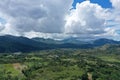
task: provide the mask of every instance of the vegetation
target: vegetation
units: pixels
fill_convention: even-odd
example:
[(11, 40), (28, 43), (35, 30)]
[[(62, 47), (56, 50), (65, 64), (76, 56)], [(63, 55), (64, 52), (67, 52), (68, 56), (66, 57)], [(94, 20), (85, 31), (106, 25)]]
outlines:
[(0, 36), (0, 53), (8, 53), (21, 52), (26, 53), (38, 51), (43, 50), (51, 49), (66, 48), (82, 49), (88, 49), (102, 46), (108, 44), (120, 46), (120, 41), (116, 41), (108, 39), (101, 38), (101, 39), (86, 41), (82, 41), (76, 38), (71, 38), (60, 40), (49, 39), (39, 38), (35, 38), (31, 39), (24, 37), (20, 36), (20, 37), (8, 35), (4, 35), (6, 36)]
[[(104, 46), (100, 48), (90, 49), (62, 49), (46, 50), (38, 52), (28, 53), (24, 53), (18, 54), (14, 53), (10, 54), (0, 54), (0, 80), (120, 80), (120, 58), (119, 49), (115, 48), (105, 48), (108, 46)], [(118, 51), (115, 50), (117, 49)]]

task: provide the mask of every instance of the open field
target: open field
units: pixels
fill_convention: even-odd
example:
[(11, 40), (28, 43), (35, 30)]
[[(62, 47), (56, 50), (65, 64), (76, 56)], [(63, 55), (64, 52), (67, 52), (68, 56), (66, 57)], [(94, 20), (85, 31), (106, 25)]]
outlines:
[(1, 54), (0, 57), (0, 80), (120, 80), (120, 55), (111, 53), (109, 54), (105, 54), (105, 50), (106, 51), (105, 49), (103, 54), (99, 50), (99, 55), (97, 52), (96, 54), (96, 49), (87, 50), (73, 49), (56, 49), (54, 50), (46, 50), (38, 52), (29, 53), (17, 54)]

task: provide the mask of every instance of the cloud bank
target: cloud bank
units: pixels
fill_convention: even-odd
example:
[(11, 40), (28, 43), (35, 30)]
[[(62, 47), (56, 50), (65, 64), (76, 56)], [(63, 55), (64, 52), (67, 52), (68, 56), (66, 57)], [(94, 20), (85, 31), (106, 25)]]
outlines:
[(3, 20), (0, 20), (0, 33), (1, 35), (8, 34), (20, 36), (25, 36), (30, 38), (35, 37), (40, 37), (49, 38), (60, 39), (72, 37), (76, 37), (84, 39), (93, 39), (105, 37), (105, 38), (109, 38), (118, 39), (116, 38), (120, 35), (119, 34), (120, 26), (119, 28), (120, 22), (120, 6), (119, 8), (120, 1), (118, 0), (111, 0), (111, 1), (113, 8), (102, 8), (101, 5), (100, 5), (93, 3), (92, 3), (88, 0), (82, 2), (77, 4), (76, 7), (76, 9), (72, 9), (72, 6), (73, 0), (35, 0), (37, 1), (31, 0), (0, 0), (1, 1), (0, 6), (0, 18)]

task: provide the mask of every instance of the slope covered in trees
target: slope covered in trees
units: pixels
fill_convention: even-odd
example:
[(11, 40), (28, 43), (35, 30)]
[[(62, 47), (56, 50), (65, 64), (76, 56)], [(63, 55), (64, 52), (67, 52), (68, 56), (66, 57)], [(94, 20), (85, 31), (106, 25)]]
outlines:
[(0, 57), (0, 80), (120, 80), (120, 53), (120, 47), (118, 46), (114, 46), (106, 45), (99, 48), (89, 49), (62, 49), (46, 50), (38, 52), (20, 54), (14, 53), (16, 54), (1, 54)]

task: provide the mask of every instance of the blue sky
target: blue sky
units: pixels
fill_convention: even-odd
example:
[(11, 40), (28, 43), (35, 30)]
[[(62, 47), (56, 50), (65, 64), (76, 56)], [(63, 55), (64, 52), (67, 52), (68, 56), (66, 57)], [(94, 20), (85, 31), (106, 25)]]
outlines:
[[(104, 8), (112, 8), (112, 3), (108, 0), (90, 0), (92, 4), (93, 3), (96, 3), (100, 5)], [(73, 5), (74, 9), (76, 5), (76, 3), (80, 3), (86, 0), (74, 0)]]
[(0, 18), (0, 20), (1, 24), (5, 24), (7, 22), (2, 18)]

